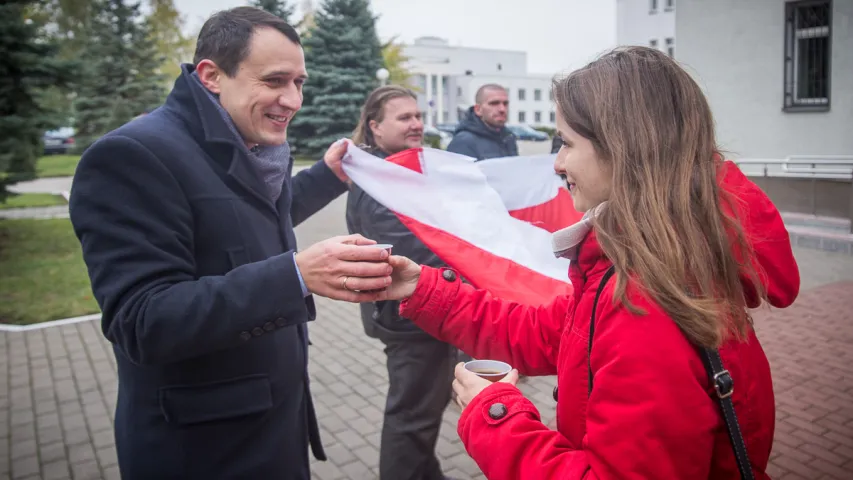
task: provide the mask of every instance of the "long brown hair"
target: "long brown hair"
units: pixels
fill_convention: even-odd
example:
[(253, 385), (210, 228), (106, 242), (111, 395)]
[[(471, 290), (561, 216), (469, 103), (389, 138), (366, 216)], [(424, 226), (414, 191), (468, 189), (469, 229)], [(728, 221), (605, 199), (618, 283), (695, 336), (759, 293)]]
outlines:
[(716, 143), (714, 121), (707, 101), (698, 85), (674, 60), (657, 50), (644, 47), (624, 47), (610, 51), (583, 68), (553, 83), (554, 97), (561, 115), (575, 132), (592, 142), (598, 155), (612, 173), (611, 197), (594, 222), (598, 242), (619, 273), (614, 298), (636, 314), (644, 313), (627, 299), (626, 291), (629, 275), (636, 278), (643, 291), (662, 307), (693, 343), (707, 347), (718, 347), (731, 334), (743, 339), (751, 324), (740, 274), (753, 283), (760, 298), (766, 300), (766, 292), (750, 260), (753, 253), (738, 219), (726, 213), (738, 214), (737, 200), (718, 186), (718, 173), (723, 158)]
[(383, 120), (384, 112), (384, 107), (387, 102), (393, 99), (407, 96), (417, 100), (416, 95), (410, 90), (404, 87), (397, 85), (388, 85), (379, 87), (371, 92), (368, 96), (362, 108), (359, 121), (353, 133), (351, 140), (357, 145), (363, 145), (374, 149), (378, 147), (369, 123), (373, 120), (380, 122)]

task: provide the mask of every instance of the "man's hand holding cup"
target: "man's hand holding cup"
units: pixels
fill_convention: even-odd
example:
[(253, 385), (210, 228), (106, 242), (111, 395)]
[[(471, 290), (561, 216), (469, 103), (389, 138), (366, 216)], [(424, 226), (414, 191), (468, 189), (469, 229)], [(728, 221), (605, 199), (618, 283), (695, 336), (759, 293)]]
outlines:
[(357, 234), (332, 238), (313, 245), (303, 251), (296, 254), (295, 259), (306, 286), (311, 293), (333, 299), (357, 303), (384, 300), (386, 295), (385, 289), (392, 283), (392, 268), (388, 261), (390, 254), (390, 245), (379, 245), (374, 241)]

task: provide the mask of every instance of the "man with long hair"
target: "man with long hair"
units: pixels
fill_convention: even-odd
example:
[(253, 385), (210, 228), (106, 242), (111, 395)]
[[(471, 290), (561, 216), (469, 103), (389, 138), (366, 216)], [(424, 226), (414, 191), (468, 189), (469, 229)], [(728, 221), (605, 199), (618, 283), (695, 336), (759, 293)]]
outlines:
[[(361, 314), (366, 334), (383, 342), (387, 359), (389, 385), (380, 444), (380, 480), (444, 480), (435, 449), (445, 409), (451, 397), (451, 384), (458, 351), (446, 343), (437, 340), (398, 314), (399, 301), (361, 303)], [(355, 144), (381, 158), (412, 148), (422, 147), (423, 123), (414, 93), (400, 86), (391, 85), (378, 88), (369, 95), (362, 109), (361, 117), (352, 139)], [(347, 201), (346, 222), (350, 233), (357, 233), (381, 243), (392, 244), (394, 253), (416, 259), (420, 263), (440, 267), (444, 263), (401, 223), (394, 213), (376, 201), (356, 185), (352, 185)]]

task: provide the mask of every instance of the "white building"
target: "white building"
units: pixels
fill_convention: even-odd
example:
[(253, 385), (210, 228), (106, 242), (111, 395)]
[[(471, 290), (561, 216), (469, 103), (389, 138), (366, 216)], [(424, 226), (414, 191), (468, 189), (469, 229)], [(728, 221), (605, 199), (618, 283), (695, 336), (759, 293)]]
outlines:
[(619, 45), (643, 45), (657, 47), (675, 57), (697, 80), (707, 95), (716, 120), (718, 137), (722, 147), (733, 157), (780, 159), (795, 155), (849, 155), (853, 152), (853, 72), (853, 0), (677, 0), (621, 0), (617, 0), (617, 40)]
[(676, 28), (675, 11), (675, 0), (617, 0), (617, 44), (622, 45), (638, 45), (654, 47), (666, 52), (671, 56), (675, 56), (675, 32)]
[(819, 0), (797, 1), (773, 0), (748, 1), (738, 0), (679, 0), (675, 17), (678, 36), (677, 60), (686, 66), (706, 92), (717, 124), (718, 138), (723, 146), (735, 158), (783, 158), (793, 155), (853, 155), (853, 15), (853, 0)]
[(450, 46), (446, 40), (434, 37), (420, 37), (413, 44), (404, 46), (404, 55), (409, 58), (408, 67), (413, 74), (413, 83), (418, 90), (419, 104), (426, 114), (425, 123), (432, 125), (458, 122), (460, 116), (473, 104), (476, 90), (485, 83), (497, 83), (507, 88), (509, 95), (509, 123), (521, 123), (537, 126), (555, 126), (555, 107), (550, 95), (551, 77), (543, 75), (532, 75), (527, 72), (527, 56), (526, 52)]

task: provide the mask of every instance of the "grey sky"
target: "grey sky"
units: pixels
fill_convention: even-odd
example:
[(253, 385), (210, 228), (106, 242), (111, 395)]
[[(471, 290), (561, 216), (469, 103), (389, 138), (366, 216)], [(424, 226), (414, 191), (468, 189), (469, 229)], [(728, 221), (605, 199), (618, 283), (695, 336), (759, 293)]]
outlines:
[[(378, 30), (382, 41), (397, 35), (400, 41), (409, 42), (420, 36), (430, 35), (446, 38), (453, 45), (526, 51), (528, 55), (528, 68), (531, 73), (553, 74), (580, 67), (599, 53), (616, 45), (616, 0), (371, 0), (373, 12), (379, 15)], [(248, 3), (240, 0), (175, 0), (176, 7), (185, 15), (188, 31), (195, 32), (209, 15), (216, 11)], [(303, 0), (290, 0), (299, 7)], [(321, 2), (314, 0), (315, 7)]]

